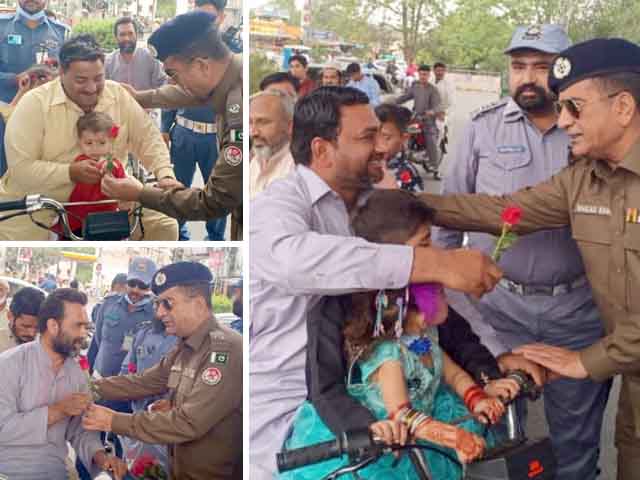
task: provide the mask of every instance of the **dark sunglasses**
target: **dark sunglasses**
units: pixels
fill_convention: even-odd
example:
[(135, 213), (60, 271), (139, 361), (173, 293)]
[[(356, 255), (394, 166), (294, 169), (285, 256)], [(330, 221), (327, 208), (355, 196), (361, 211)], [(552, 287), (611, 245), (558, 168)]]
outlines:
[(148, 285), (141, 281), (136, 279), (132, 279), (127, 281), (127, 286), (131, 288), (137, 288), (141, 290), (146, 290), (150, 287)]
[(574, 119), (579, 119), (582, 109), (586, 104), (613, 98), (623, 91), (619, 91), (608, 95), (588, 102), (583, 102), (581, 106), (577, 103), (575, 99), (570, 98), (554, 102), (556, 112), (559, 116), (565, 107), (569, 113)]
[(165, 310), (170, 311), (172, 310), (174, 306), (172, 301), (168, 299), (164, 298), (155, 298), (153, 301), (153, 306), (155, 310), (158, 310), (161, 305)]

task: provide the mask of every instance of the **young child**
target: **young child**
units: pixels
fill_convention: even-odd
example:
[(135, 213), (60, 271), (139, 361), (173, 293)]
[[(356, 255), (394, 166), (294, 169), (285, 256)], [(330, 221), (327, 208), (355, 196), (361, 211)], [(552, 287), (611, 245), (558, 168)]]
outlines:
[[(310, 401), (304, 403), (296, 415), (292, 434), (285, 444), (287, 450), (336, 438), (332, 432), (370, 425), (372, 432), (382, 436), (378, 430), (380, 422), (387, 418), (405, 423), (415, 438), (451, 449), (461, 462), (468, 462), (480, 456), (485, 448), (485, 441), (480, 436), (483, 427), (473, 419), (456, 426), (446, 423), (470, 413), (483, 414), (494, 424), (505, 411), (498, 399), (489, 397), (483, 389), (442, 350), (439, 344), (439, 326), (447, 319), (448, 309), (442, 288), (438, 285), (412, 285), (407, 288), (395, 291), (355, 293), (345, 298), (344, 319), (334, 318), (328, 323), (343, 324), (344, 348), (349, 365), (346, 388), (351, 398), (362, 405), (358, 408), (338, 395), (339, 381), (318, 386), (318, 376), (329, 376), (340, 369), (327, 361), (326, 345), (337, 337), (327, 323), (309, 320), (309, 362), (322, 362), (321, 373), (313, 364), (307, 366)], [(373, 242), (426, 246), (430, 244), (430, 223), (434, 213), (408, 193), (401, 190), (375, 190), (354, 217), (353, 226), (355, 234)], [(359, 472), (362, 478), (409, 479), (418, 477), (406, 455), (393, 467), (393, 457), (386, 456)], [(460, 479), (461, 467), (442, 454), (428, 451), (425, 455), (434, 478)], [(293, 479), (320, 478), (346, 463), (346, 459), (335, 459), (282, 474), (280, 478)], [(517, 386), (510, 380), (495, 380), (489, 391), (509, 398), (517, 393)], [(330, 430), (323, 418), (335, 424), (338, 417), (345, 428)], [(316, 407), (319, 389), (323, 391), (325, 405)], [(362, 406), (366, 406), (373, 416), (362, 415)], [(332, 402), (334, 414), (325, 414)], [(490, 446), (493, 439), (490, 435), (486, 441)], [(339, 310), (327, 309), (340, 316)], [(353, 422), (352, 417), (360, 418), (359, 422)]]
[(412, 115), (410, 109), (397, 105), (384, 103), (375, 108), (375, 112), (381, 124), (380, 129), (381, 140), (385, 153), (389, 159), (386, 166), (385, 177), (381, 183), (381, 188), (397, 187), (412, 192), (422, 192), (424, 188), (423, 180), (417, 169), (407, 158), (406, 151), (409, 135), (407, 131)]
[[(108, 114), (94, 111), (86, 114), (78, 119), (77, 126), (78, 143), (81, 153), (74, 161), (93, 160), (99, 162), (98, 169), (107, 164), (107, 173), (117, 178), (125, 178), (126, 174), (123, 165), (116, 159), (112, 157), (113, 144), (118, 134), (118, 128)], [(114, 203), (99, 205), (73, 206), (68, 208), (69, 220), (70, 227), (76, 235), (81, 235), (83, 223), (88, 214), (96, 212), (114, 211), (118, 210), (118, 204)], [(94, 184), (76, 183), (68, 202), (98, 201), (110, 199), (101, 192), (100, 181)], [(59, 234), (63, 233), (61, 225), (57, 225), (55, 231)]]

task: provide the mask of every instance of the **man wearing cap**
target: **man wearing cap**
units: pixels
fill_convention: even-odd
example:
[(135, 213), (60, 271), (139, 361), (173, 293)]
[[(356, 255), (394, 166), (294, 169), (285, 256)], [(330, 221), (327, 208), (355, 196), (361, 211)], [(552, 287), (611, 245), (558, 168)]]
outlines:
[[(442, 225), (472, 231), (485, 231), (495, 234), (501, 230), (501, 212), (506, 206), (515, 204), (522, 209), (522, 220), (513, 228), (517, 234), (531, 233), (542, 229), (570, 227), (583, 259), (587, 276), (605, 325), (606, 336), (585, 347), (564, 348), (541, 344), (520, 347), (515, 350), (559, 375), (576, 379), (588, 378), (603, 382), (621, 372), (622, 382), (616, 425), (616, 446), (618, 450), (618, 480), (635, 479), (640, 468), (640, 341), (640, 247), (640, 214), (640, 47), (621, 39), (594, 39), (573, 46), (561, 52), (550, 67), (549, 88), (559, 96), (558, 126), (568, 131), (572, 156), (567, 167), (543, 183), (500, 197), (483, 194), (438, 196), (423, 194), (424, 201), (438, 210), (436, 222)], [(576, 330), (584, 328), (580, 322)]]
[(168, 109), (204, 105), (212, 106), (216, 112), (216, 125), (221, 161), (217, 162), (204, 189), (192, 189), (173, 186), (165, 189), (152, 186), (144, 186), (133, 178), (119, 179), (108, 175), (103, 178), (102, 189), (108, 195), (118, 199), (139, 201), (144, 206), (158, 210), (181, 220), (208, 220), (226, 215), (233, 209), (232, 239), (241, 241), (242, 235), (242, 65), (241, 55), (232, 55), (221, 39), (214, 15), (199, 9), (176, 17), (158, 28), (149, 39), (149, 48), (156, 51), (158, 59), (162, 61), (166, 72), (179, 86), (167, 85), (158, 89), (139, 92), (129, 90), (144, 108), (164, 108)]
[[(473, 115), (462, 136), (455, 160), (451, 163), (443, 184), (443, 193), (471, 193), (506, 194), (545, 180), (568, 165), (569, 135), (557, 126), (557, 115), (546, 80), (554, 57), (571, 43), (561, 26), (553, 25), (518, 27), (505, 53), (509, 56), (509, 86), (511, 96), (483, 108)], [(491, 346), (497, 356), (523, 344), (541, 342), (577, 349), (591, 345), (604, 335), (602, 323), (589, 286), (578, 248), (569, 227), (536, 233), (522, 239), (503, 255), (499, 264), (506, 274), (495, 290), (483, 297), (477, 305), (478, 315), (496, 331), (481, 335)], [(597, 383), (586, 379), (581, 381), (565, 379), (545, 386), (545, 413), (559, 467), (559, 479), (595, 479), (602, 419), (611, 383)], [(437, 241), (448, 248), (460, 248), (463, 244), (464, 231), (443, 229), (437, 233)], [(491, 254), (495, 246), (495, 237), (482, 233), (469, 233), (469, 246)], [(490, 341), (493, 332), (499, 341)]]
[(321, 86), (341, 86), (342, 82), (341, 73), (339, 65), (335, 64), (329, 64), (322, 69), (321, 80)]
[[(152, 260), (142, 257), (136, 257), (131, 260), (127, 276), (127, 289), (125, 294), (112, 295), (105, 297), (103, 305), (97, 312), (95, 332), (90, 349), (95, 351), (95, 363), (93, 363), (94, 377), (107, 377), (119, 374), (123, 360), (132, 347), (135, 336), (141, 325), (145, 322), (151, 322), (154, 316), (150, 286), (151, 280), (157, 269), (155, 264)], [(109, 403), (110, 407), (122, 411), (131, 411), (128, 402)]]
[(162, 400), (151, 406), (149, 411), (126, 415), (100, 406), (93, 406), (85, 417), (83, 425), (87, 430), (110, 431), (146, 442), (169, 444), (170, 478), (184, 480), (242, 479), (242, 337), (229, 328), (218, 324), (212, 312), (211, 297), (212, 275), (206, 267), (198, 263), (180, 262), (165, 266), (155, 274), (152, 283), (156, 313), (166, 327), (166, 333), (180, 337), (179, 344), (156, 365), (141, 374), (108, 378), (96, 382), (98, 392), (103, 398), (114, 400), (137, 399), (169, 392), (169, 402)]

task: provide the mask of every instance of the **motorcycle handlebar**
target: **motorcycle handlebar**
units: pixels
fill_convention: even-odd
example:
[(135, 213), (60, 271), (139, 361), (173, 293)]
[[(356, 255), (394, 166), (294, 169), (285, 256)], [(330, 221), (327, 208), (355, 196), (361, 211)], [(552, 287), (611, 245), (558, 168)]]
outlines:
[(20, 200), (4, 201), (0, 202), (0, 211), (23, 210), (27, 209), (26, 201), (26, 197)]
[(334, 440), (296, 449), (286, 450), (277, 454), (277, 464), (279, 472), (283, 472), (326, 460), (340, 457), (345, 454), (352, 458), (358, 458), (368, 453), (374, 453), (379, 450), (382, 450), (382, 445), (373, 439), (368, 429), (353, 430), (355, 431), (344, 432)]

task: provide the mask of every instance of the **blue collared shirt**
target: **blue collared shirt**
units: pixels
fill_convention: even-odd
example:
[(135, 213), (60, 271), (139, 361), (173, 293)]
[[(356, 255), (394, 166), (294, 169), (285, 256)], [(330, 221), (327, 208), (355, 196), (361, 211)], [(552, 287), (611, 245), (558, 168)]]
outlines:
[(374, 244), (353, 236), (346, 205), (340, 196), (312, 170), (304, 166), (299, 166), (285, 178), (275, 181), (251, 201), (250, 246), (251, 263), (250, 268), (251, 295), (250, 336), (251, 479), (271, 479), (276, 472), (275, 454), (281, 450), (297, 409), (306, 398), (305, 368), (307, 336), (307, 312), (325, 295), (338, 295), (355, 291), (404, 287), (409, 281), (413, 259), (413, 249), (407, 246)]
[(362, 79), (358, 81), (350, 80), (347, 84), (348, 87), (352, 87), (362, 91), (368, 96), (371, 104), (374, 108), (380, 104), (380, 88), (376, 80), (372, 76), (368, 75), (363, 75)]

